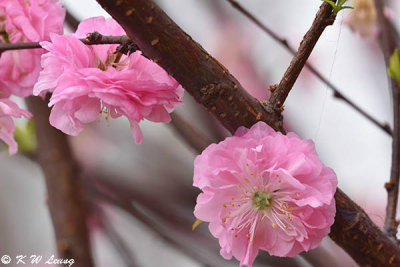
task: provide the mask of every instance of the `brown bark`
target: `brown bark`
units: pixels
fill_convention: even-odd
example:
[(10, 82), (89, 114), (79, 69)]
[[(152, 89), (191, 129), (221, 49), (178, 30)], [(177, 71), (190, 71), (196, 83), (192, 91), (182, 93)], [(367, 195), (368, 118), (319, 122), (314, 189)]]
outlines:
[(276, 89), (273, 91), (269, 100), (269, 104), (275, 109), (280, 109), (285, 101), (289, 93), (297, 79), (300, 73), (304, 67), (311, 53), (324, 30), (327, 26), (333, 24), (336, 16), (332, 11), (331, 6), (327, 3), (323, 3), (320, 7), (320, 9), (315, 18), (311, 27), (304, 37), (297, 52), (295, 54), (291, 62), (279, 84)]
[(339, 189), (338, 188), (335, 196), (337, 212), (336, 213), (335, 222), (331, 229), (330, 237), (346, 251), (356, 262), (362, 266), (400, 266), (400, 251), (399, 246), (395, 243), (377, 227), (363, 210)]
[[(386, 232), (394, 238), (396, 238), (397, 229), (398, 223), (396, 219), (397, 206), (399, 190), (400, 168), (400, 92), (399, 94), (400, 84), (394, 79), (388, 77), (392, 93), (393, 105), (393, 112), (392, 157), (391, 169), (389, 182), (385, 184), (388, 194), (388, 199), (386, 211), (385, 224), (384, 228)], [(389, 61), (397, 46), (396, 41), (399, 37), (396, 31), (392, 30), (389, 20), (384, 16), (384, 4), (382, 0), (375, 0), (377, 15), (381, 31), (381, 43), (386, 65), (389, 65)]]
[(139, 1), (121, 0), (117, 1), (105, 0), (97, 1), (118, 21), (132, 39), (142, 50), (147, 57), (154, 60), (179, 82), (198, 102), (203, 104), (229, 131), (234, 132), (240, 125), (249, 127), (259, 120), (265, 121), (276, 130), (284, 131), (278, 114), (267, 112), (259, 102), (248, 94), (234, 77), (230, 74), (226, 68), (210, 55), (188, 35), (179, 28), (160, 8), (150, 1)]
[(50, 111), (46, 103), (38, 97), (28, 97), (26, 101), (28, 106), (34, 117), (38, 142), (38, 160), (44, 173), (48, 195), (48, 204), (55, 232), (56, 241), (59, 257), (65, 259), (75, 259), (74, 267), (88, 267), (93, 266), (89, 241), (89, 237), (85, 221), (85, 199), (77, 165), (73, 157), (66, 137), (63, 133), (49, 125), (49, 117)]

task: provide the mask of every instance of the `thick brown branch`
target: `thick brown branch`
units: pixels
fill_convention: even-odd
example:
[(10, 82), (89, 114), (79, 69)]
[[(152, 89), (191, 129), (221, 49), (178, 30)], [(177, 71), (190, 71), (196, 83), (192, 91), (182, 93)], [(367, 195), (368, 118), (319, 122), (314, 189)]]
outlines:
[(400, 266), (400, 248), (375, 225), (363, 210), (339, 189), (338, 188), (335, 196), (337, 212), (336, 210), (335, 222), (331, 229), (330, 237), (355, 259), (356, 262), (362, 266)]
[(321, 6), (311, 27), (304, 37), (297, 52), (295, 54), (289, 66), (279, 84), (275, 90), (273, 91), (269, 100), (269, 104), (275, 109), (280, 109), (285, 101), (289, 93), (297, 79), (312, 51), (320, 37), (325, 28), (330, 25), (334, 22), (336, 16), (333, 12), (332, 7), (328, 3), (324, 2)]
[(73, 158), (66, 136), (55, 128), (51, 127), (48, 120), (50, 112), (46, 102), (37, 97), (28, 97), (26, 101), (28, 106), (34, 117), (38, 140), (38, 148), (39, 162), (42, 168), (45, 178), (48, 195), (48, 204), (55, 231), (56, 240), (59, 256), (64, 259), (75, 259), (74, 266), (85, 267), (93, 266), (89, 241), (88, 233), (85, 220), (85, 200), (77, 166)]
[(142, 50), (146, 56), (157, 62), (176, 79), (180, 82), (183, 87), (200, 103), (206, 106), (209, 111), (214, 114), (229, 131), (234, 132), (240, 125), (249, 127), (259, 120), (267, 121), (275, 130), (284, 131), (278, 114), (267, 112), (259, 102), (248, 94), (226, 68), (210, 55), (188, 35), (184, 32), (158, 7), (151, 1), (127, 1), (97, 0), (117, 20), (127, 33)]
[[(386, 211), (385, 224), (384, 228), (387, 233), (394, 237), (396, 236), (398, 223), (396, 221), (397, 204), (398, 200), (400, 171), (400, 100), (399, 85), (396, 80), (392, 79), (389, 77), (392, 91), (393, 105), (393, 115), (394, 123), (393, 121), (392, 160), (390, 177), (390, 181), (385, 186), (388, 193), (388, 199)], [(399, 38), (398, 34), (393, 29), (390, 23), (384, 15), (384, 6), (382, 0), (375, 0), (377, 15), (381, 31), (381, 36), (382, 48), (386, 64), (389, 65), (389, 60), (397, 46), (396, 42)]]
[[(351, 100), (342, 94), (339, 89), (326, 78), (311, 64), (307, 62), (304, 66), (307, 68), (318, 78), (333, 91), (335, 97), (345, 102), (353, 108), (363, 116), (370, 121), (375, 125), (388, 134), (391, 135), (392, 131), (390, 127), (387, 123), (381, 123), (374, 118), (365, 111)], [(296, 51), (286, 40), (278, 36), (274, 31), (269, 28), (254, 16), (240, 4), (234, 0), (226, 0), (235, 8), (255, 24), (263, 31), (269, 35), (273, 39), (279, 43), (289, 51), (293, 55), (295, 55)]]
[[(120, 24), (145, 54), (154, 59), (183, 85), (186, 90), (194, 96), (196, 100), (211, 111), (229, 131), (234, 132), (240, 125), (249, 127), (258, 120), (263, 120), (274, 128), (283, 131), (279, 116), (270, 110), (266, 110), (254, 99), (249, 96), (227, 70), (206, 52), (185, 33), (157, 6), (151, 0), (97, 0)], [(378, 253), (372, 253), (370, 243), (366, 244), (361, 240), (366, 240), (366, 235), (371, 232), (375, 235), (367, 235), (377, 244), (382, 244), (390, 251), (396, 251), (396, 255), (400, 255), (400, 249), (372, 224), (364, 224), (363, 233), (353, 227), (354, 221), (349, 221), (347, 217), (337, 215), (331, 236), (337, 243), (345, 248), (352, 246), (362, 250), (348, 249), (349, 254), (358, 262), (364, 262), (366, 257), (372, 266), (375, 261), (380, 262)], [(338, 190), (335, 197), (339, 214), (362, 214), (368, 218), (364, 211), (348, 198), (342, 191)], [(346, 235), (354, 238), (344, 239), (340, 236), (342, 230), (346, 230)], [(399, 260), (395, 256), (392, 263), (399, 265)], [(360, 238), (355, 238), (356, 234)]]

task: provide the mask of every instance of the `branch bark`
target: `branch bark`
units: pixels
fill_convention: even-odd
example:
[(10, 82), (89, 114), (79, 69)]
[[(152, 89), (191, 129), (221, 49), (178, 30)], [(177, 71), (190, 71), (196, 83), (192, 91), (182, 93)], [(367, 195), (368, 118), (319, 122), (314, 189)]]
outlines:
[(271, 110), (267, 111), (259, 102), (248, 94), (234, 77), (230, 74), (228, 70), (209, 54), (187, 34), (180, 29), (162, 10), (151, 1), (111, 0), (97, 0), (101, 5), (115, 18), (126, 31), (128, 35), (142, 50), (147, 57), (158, 63), (184, 87), (197, 101), (205, 106), (229, 131), (233, 132), (240, 126), (249, 127), (259, 120), (263, 120), (276, 130), (284, 132), (280, 116)]
[(311, 53), (324, 30), (327, 26), (332, 25), (336, 17), (336, 16), (332, 11), (332, 7), (328, 3), (324, 2), (320, 7), (320, 9), (315, 18), (311, 27), (304, 37), (297, 52), (295, 54), (289, 66), (279, 84), (275, 90), (273, 91), (269, 100), (269, 104), (275, 109), (279, 110), (283, 105), (289, 93), (297, 79), (300, 73), (304, 67)]
[(400, 266), (400, 250), (399, 246), (380, 230), (371, 220), (362, 208), (355, 203), (338, 188), (335, 195), (336, 205), (336, 211), (335, 222), (331, 229), (330, 237), (338, 244), (361, 266)]
[(50, 126), (49, 121), (49, 117), (50, 111), (45, 102), (37, 97), (28, 97), (26, 100), (28, 106), (34, 117), (38, 140), (38, 160), (44, 173), (48, 195), (48, 204), (55, 232), (56, 242), (59, 256), (64, 259), (74, 259), (76, 267), (88, 267), (93, 266), (89, 241), (89, 237), (85, 220), (85, 199), (79, 175), (78, 167), (73, 158), (66, 136), (56, 129)]
[[(396, 216), (398, 197), (399, 189), (400, 167), (400, 92), (399, 94), (400, 86), (396, 80), (392, 79), (389, 77), (393, 101), (393, 113), (392, 156), (392, 160), (390, 177), (390, 181), (384, 185), (388, 193), (388, 199), (386, 211), (385, 224), (384, 228), (386, 232), (394, 238), (396, 237), (398, 222), (396, 222)], [(396, 41), (400, 37), (395, 36), (396, 32), (392, 30), (390, 22), (387, 19), (384, 14), (384, 4), (382, 0), (375, 0), (375, 4), (379, 25), (380, 25), (382, 49), (387, 67), (388, 66), (390, 58), (397, 46)]]
[[(258, 120), (262, 120), (275, 129), (284, 132), (281, 122), (281, 115), (271, 109), (265, 108), (256, 100), (248, 95), (233, 76), (219, 63), (206, 52), (200, 45), (195, 42), (172, 21), (162, 10), (151, 1), (147, 0), (97, 0), (102, 6), (107, 11), (117, 20), (127, 33), (147, 56), (157, 62), (165, 69), (201, 104), (213, 113), (226, 128), (232, 133), (240, 126), (250, 127)], [(358, 262), (362, 264), (367, 261), (372, 265), (382, 262), (379, 250), (373, 244), (382, 244), (390, 251), (395, 252), (383, 266), (389, 263), (397, 267), (400, 263), (400, 250), (397, 245), (390, 241), (372, 222), (363, 224), (363, 231), (354, 228), (354, 221), (349, 220), (349, 214), (359, 214), (364, 218), (368, 218), (364, 211), (346, 196), (341, 190), (337, 190), (335, 197), (337, 204), (338, 215), (333, 226), (331, 236), (339, 245), (348, 250), (349, 254)], [(345, 231), (345, 235), (353, 238), (343, 238), (340, 231)], [(351, 246), (359, 250), (347, 249)], [(366, 243), (365, 239), (374, 241)]]
[[(88, 45), (109, 44), (120, 44), (121, 46), (125, 46), (130, 48), (130, 50), (138, 50), (136, 45), (126, 36), (106, 36), (101, 34), (97, 32), (88, 33), (87, 37), (79, 40)], [(0, 43), (0, 53), (11, 50), (33, 49), (37, 49), (42, 48), (39, 42), (27, 42), (23, 43)]]

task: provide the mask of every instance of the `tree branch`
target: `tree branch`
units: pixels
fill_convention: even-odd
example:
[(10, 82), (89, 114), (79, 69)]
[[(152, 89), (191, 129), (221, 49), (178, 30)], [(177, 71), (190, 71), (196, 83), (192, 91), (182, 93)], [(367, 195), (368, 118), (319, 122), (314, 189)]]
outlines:
[[(120, 44), (124, 49), (128, 49), (130, 51), (134, 51), (139, 49), (132, 41), (129, 37), (125, 36), (106, 36), (101, 34), (97, 32), (88, 33), (86, 38), (78, 39), (83, 43), (88, 45), (109, 44)], [(35, 49), (42, 48), (39, 42), (27, 42), (25, 43), (0, 43), (0, 53), (10, 50)], [(120, 51), (125, 53), (128, 51)]]
[(28, 106), (34, 117), (38, 141), (38, 160), (42, 168), (45, 178), (48, 195), (48, 204), (55, 232), (56, 240), (59, 256), (64, 259), (75, 259), (74, 266), (83, 267), (88, 267), (93, 266), (89, 242), (89, 238), (85, 220), (86, 208), (85, 197), (83, 193), (81, 182), (77, 165), (73, 158), (66, 136), (56, 129), (50, 126), (49, 121), (49, 117), (50, 111), (45, 102), (37, 97), (28, 97), (26, 100)]
[(332, 25), (336, 17), (332, 10), (332, 7), (328, 3), (324, 2), (321, 6), (311, 27), (304, 37), (297, 52), (295, 54), (289, 66), (279, 84), (275, 90), (274, 89), (269, 100), (269, 104), (276, 110), (281, 109), (289, 93), (306, 63), (308, 58), (324, 30), (328, 25)]
[(214, 142), (211, 139), (201, 133), (190, 124), (180, 115), (175, 111), (171, 115), (172, 120), (171, 123), (172, 126), (177, 132), (185, 141), (196, 153), (200, 153), (209, 145)]
[(229, 131), (233, 132), (241, 125), (249, 127), (259, 120), (266, 121), (272, 128), (284, 132), (279, 114), (275, 114), (272, 110), (267, 111), (259, 102), (248, 94), (234, 77), (230, 74), (226, 68), (210, 55), (188, 35), (184, 32), (157, 6), (151, 1), (144, 1), (120, 0), (116, 1), (108, 0), (97, 0), (118, 22), (132, 39), (142, 50), (146, 56), (158, 63), (171, 75), (194, 97), (196, 101), (203, 104)]
[[(326, 78), (311, 64), (307, 62), (305, 65), (311, 72), (333, 91), (335, 97), (345, 102), (353, 108), (363, 116), (370, 121), (375, 125), (388, 134), (391, 135), (392, 131), (390, 127), (387, 123), (381, 123), (374, 118), (365, 111), (351, 100), (342, 94), (339, 89)], [(264, 24), (253, 15), (240, 4), (234, 0), (227, 0), (231, 5), (255, 24), (263, 31), (269, 35), (273, 39), (279, 43), (289, 51), (293, 55), (295, 55), (296, 51), (286, 40), (280, 37), (273, 31)]]
[[(151, 0), (97, 0), (120, 24), (139, 47), (148, 57), (154, 59), (176, 79), (201, 104), (210, 110), (232, 134), (240, 126), (249, 127), (261, 119), (275, 129), (284, 132), (279, 114), (268, 108), (264, 109), (258, 101), (248, 95), (233, 76), (220, 64), (186, 34), (157, 6)], [(337, 216), (333, 226), (331, 236), (338, 244), (346, 249), (350, 245), (356, 248), (361, 248), (361, 251), (347, 250), (356, 261), (361, 263), (368, 259), (370, 263), (379, 262), (380, 255), (371, 251), (371, 243), (365, 244), (366, 236), (370, 237), (377, 244), (383, 243), (391, 251), (397, 252), (392, 261), (393, 265), (400, 264), (400, 259), (396, 255), (400, 255), (400, 249), (372, 224), (364, 224), (362, 233), (352, 225), (347, 216)], [(338, 215), (360, 213), (363, 217), (368, 218), (364, 211), (347, 197), (341, 190), (337, 190), (335, 197), (337, 204)], [(342, 229), (346, 229), (346, 236), (357, 236), (361, 238), (342, 239), (340, 235)], [(375, 235), (368, 235), (374, 231)], [(341, 231), (333, 231), (337, 228)]]
[[(384, 228), (387, 233), (393, 237), (396, 237), (398, 222), (396, 222), (396, 216), (398, 197), (399, 189), (400, 167), (400, 92), (399, 94), (400, 86), (395, 79), (390, 79), (389, 76), (393, 102), (393, 121), (392, 160), (390, 177), (390, 181), (384, 185), (388, 193), (388, 200), (386, 210), (385, 224)], [(375, 5), (381, 32), (381, 38), (382, 48), (386, 64), (388, 67), (390, 58), (397, 46), (395, 41), (399, 38), (397, 34), (392, 28), (390, 23), (384, 15), (384, 6), (382, 0), (375, 0)]]
[(335, 195), (336, 205), (336, 211), (335, 222), (331, 229), (330, 237), (338, 244), (361, 266), (400, 266), (400, 247), (381, 231), (371, 220), (362, 208), (355, 203), (338, 188)]

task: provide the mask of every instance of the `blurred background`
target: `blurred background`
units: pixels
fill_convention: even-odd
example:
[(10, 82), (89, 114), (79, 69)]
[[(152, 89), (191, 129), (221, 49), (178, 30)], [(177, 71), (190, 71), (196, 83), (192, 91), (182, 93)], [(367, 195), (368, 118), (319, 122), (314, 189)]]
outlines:
[[(213, 238), (204, 222), (194, 231), (190, 230), (194, 221), (193, 211), (198, 191), (192, 187), (193, 161), (198, 152), (181, 134), (179, 129), (188, 129), (188, 121), (204, 142), (218, 142), (227, 134), (188, 93), (184, 97), (185, 105), (177, 107), (172, 124), (157, 124), (145, 121), (140, 124), (144, 135), (144, 144), (135, 145), (126, 118), (112, 120), (109, 127), (105, 120), (90, 125), (77, 137), (71, 137), (70, 141), (81, 168), (90, 204), (88, 221), (96, 266), (239, 266), (236, 260), (226, 261), (219, 254), (218, 240)], [(286, 102), (284, 112), (286, 128), (304, 138), (314, 140), (320, 159), (337, 173), (340, 188), (367, 211), (373, 221), (382, 227), (386, 202), (386, 191), (383, 185), (389, 179), (391, 159), (391, 137), (344, 102), (334, 97), (332, 91), (305, 68)], [(279, 82), (291, 59), (291, 54), (223, 0), (157, 0), (159, 4), (173, 20), (232, 72), (251, 94), (261, 100), (268, 97), (268, 86)], [(392, 125), (391, 98), (382, 54), (374, 36), (363, 37), (352, 31), (345, 22), (353, 11), (340, 12), (333, 26), (326, 28), (309, 61), (346, 96), (380, 122)], [(41, 169), (34, 159), (21, 155), (10, 156), (4, 148), (0, 154), (0, 255), (39, 254), (47, 257), (56, 253), (53, 229), (46, 202), (46, 189)], [(239, 1), (266, 25), (296, 48), (310, 26), (321, 3), (317, 0), (299, 1), (245, 0)], [(325, 261), (326, 266), (355, 266), (354, 262), (327, 237), (320, 249), (291, 259), (270, 258), (266, 252), (260, 252), (255, 266), (312, 266)], [(64, 5), (73, 16), (80, 20), (95, 16), (110, 16), (93, 0), (80, 1), (63, 0)], [(400, 1), (393, 0), (391, 8), (394, 23), (399, 27)], [(65, 33), (71, 32), (71, 28), (65, 27)]]

